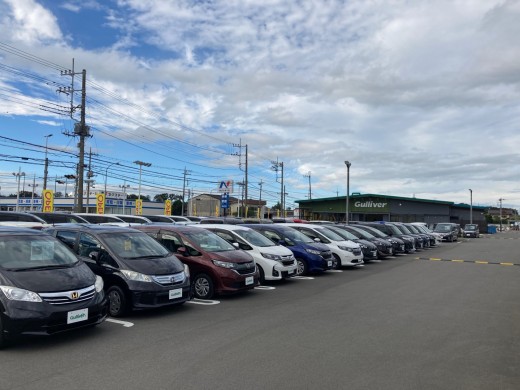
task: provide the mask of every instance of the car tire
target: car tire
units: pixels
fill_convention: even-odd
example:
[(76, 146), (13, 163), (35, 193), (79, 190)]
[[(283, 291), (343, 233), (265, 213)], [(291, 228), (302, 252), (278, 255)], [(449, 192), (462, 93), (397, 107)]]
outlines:
[(305, 275), (308, 273), (308, 267), (306, 261), (302, 259), (298, 258), (296, 258), (297, 265), (296, 272), (296, 276), (300, 276)]
[(342, 268), (341, 261), (341, 259), (335, 254), (333, 254), (333, 269), (337, 269), (338, 270)]
[(260, 284), (264, 284), (265, 282), (265, 273), (261, 266), (260, 267), (257, 263), (257, 267), (259, 272), (259, 282)]
[(8, 340), (4, 334), (3, 329), (2, 320), (0, 315), (0, 350), (4, 348), (8, 345)]
[(214, 295), (214, 284), (210, 276), (203, 274), (197, 274), (193, 280), (193, 289), (194, 297), (200, 299), (211, 299)]
[(128, 305), (128, 301), (125, 293), (121, 287), (115, 285), (110, 287), (107, 291), (107, 295), (109, 302), (109, 315), (112, 317), (120, 317), (127, 313)]

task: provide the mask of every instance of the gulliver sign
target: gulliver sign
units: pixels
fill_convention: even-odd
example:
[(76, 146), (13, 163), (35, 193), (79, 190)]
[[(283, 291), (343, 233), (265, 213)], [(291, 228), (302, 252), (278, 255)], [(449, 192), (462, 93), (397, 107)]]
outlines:
[(388, 206), (388, 202), (381, 201), (375, 200), (364, 200), (362, 201), (358, 200), (354, 202), (354, 203), (353, 211), (364, 212), (371, 212), (369, 211), (375, 212), (388, 211), (389, 207)]

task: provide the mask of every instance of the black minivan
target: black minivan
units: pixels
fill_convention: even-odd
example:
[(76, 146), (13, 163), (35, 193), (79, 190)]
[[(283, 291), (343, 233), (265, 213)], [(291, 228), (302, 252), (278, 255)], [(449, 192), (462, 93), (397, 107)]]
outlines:
[(22, 334), (52, 334), (79, 328), (98, 325), (105, 320), (108, 311), (106, 295), (103, 290), (103, 279), (94, 274), (84, 262), (79, 260), (68, 248), (55, 238), (33, 229), (13, 227), (0, 227), (0, 349), (13, 337)]
[(83, 225), (55, 226), (44, 230), (66, 243), (92, 270), (96, 274), (103, 278), (109, 301), (109, 315), (114, 316), (121, 316), (131, 309), (143, 309), (171, 305), (179, 305), (191, 299), (190, 277), (189, 268), (163, 246), (145, 233), (130, 228), (114, 226), (89, 224)]

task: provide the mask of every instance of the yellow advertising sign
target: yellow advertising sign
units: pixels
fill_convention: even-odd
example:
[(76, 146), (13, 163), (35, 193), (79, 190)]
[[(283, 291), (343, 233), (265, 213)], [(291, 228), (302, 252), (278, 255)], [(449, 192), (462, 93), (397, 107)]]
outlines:
[(43, 212), (53, 212), (54, 210), (54, 195), (52, 190), (43, 190), (42, 193), (43, 202), (42, 209)]
[(142, 203), (143, 203), (142, 199), (136, 199), (135, 204), (135, 215), (142, 215)]
[(104, 214), (105, 210), (105, 194), (103, 193), (97, 193), (96, 196), (96, 210), (97, 214)]
[(165, 201), (164, 210), (164, 215), (169, 216), (171, 215), (172, 203), (170, 199), (168, 199)]

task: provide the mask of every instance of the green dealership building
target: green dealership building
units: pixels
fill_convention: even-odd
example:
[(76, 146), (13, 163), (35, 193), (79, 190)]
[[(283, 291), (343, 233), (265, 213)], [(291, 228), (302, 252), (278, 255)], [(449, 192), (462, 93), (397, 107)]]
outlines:
[[(466, 204), (457, 204), (453, 202), (415, 198), (400, 197), (376, 194), (365, 194), (355, 193), (349, 196), (349, 221), (424, 222), (428, 224), (434, 224), (442, 222), (451, 222), (463, 225), (471, 221), (482, 226), (486, 225), (485, 214), (489, 207), (477, 206)], [(297, 211), (300, 218), (308, 220), (320, 220), (338, 222), (345, 222), (347, 199), (346, 195), (328, 198), (297, 200), (299, 207)]]

